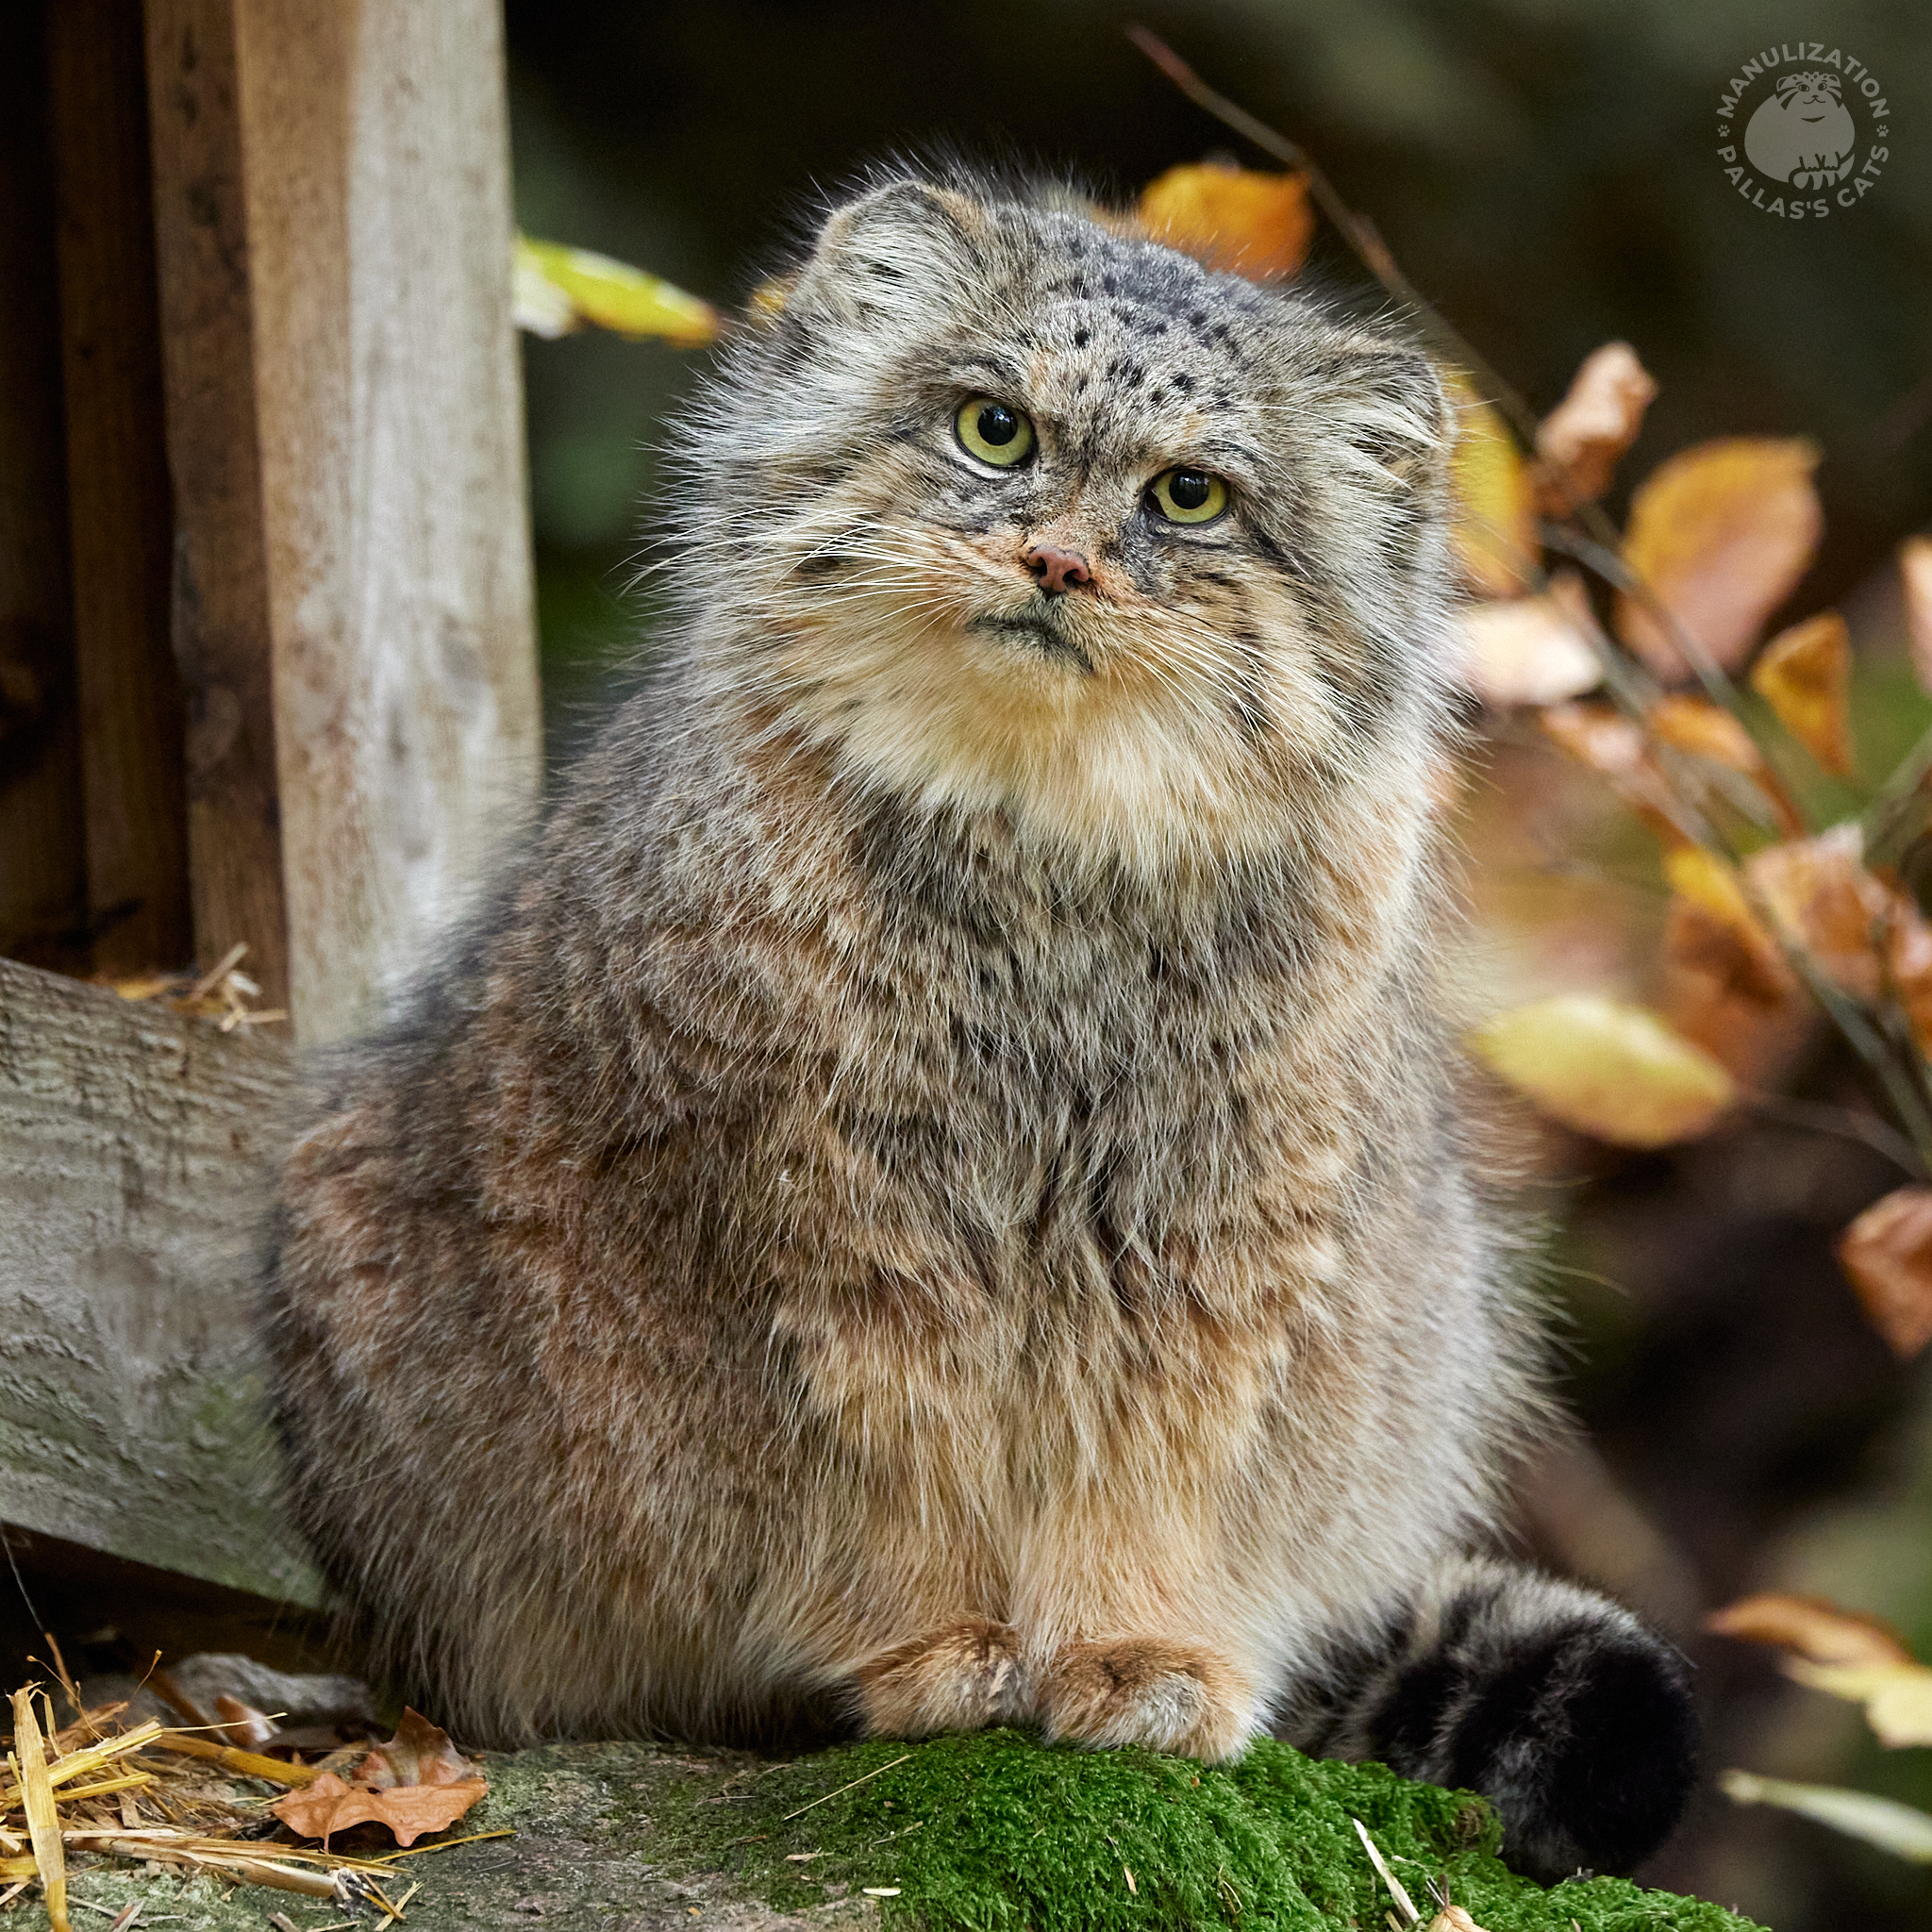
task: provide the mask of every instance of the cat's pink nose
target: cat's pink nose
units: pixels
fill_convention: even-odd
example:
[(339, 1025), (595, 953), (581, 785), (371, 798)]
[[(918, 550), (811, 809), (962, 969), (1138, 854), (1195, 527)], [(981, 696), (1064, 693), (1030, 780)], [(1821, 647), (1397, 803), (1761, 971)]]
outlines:
[(1087, 585), (1091, 583), (1091, 573), (1087, 558), (1079, 553), (1065, 549), (1037, 546), (1026, 553), (1025, 563), (1047, 594), (1062, 594), (1070, 585)]

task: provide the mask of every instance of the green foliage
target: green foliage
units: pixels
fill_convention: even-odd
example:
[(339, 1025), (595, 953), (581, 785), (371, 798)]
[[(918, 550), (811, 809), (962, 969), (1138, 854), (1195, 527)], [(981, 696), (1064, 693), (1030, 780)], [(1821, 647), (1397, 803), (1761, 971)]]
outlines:
[(654, 1807), (654, 1855), (674, 1874), (721, 1870), (777, 1908), (795, 1911), (826, 1899), (827, 1888), (881, 1893), (888, 1923), (946, 1932), (1103, 1932), (1115, 1927), (1239, 1927), (1245, 1932), (1319, 1932), (1333, 1925), (1381, 1929), (1391, 1903), (1354, 1828), (1359, 1818), (1426, 1920), (1445, 1897), (1494, 1932), (1744, 1932), (1748, 1923), (1714, 1907), (1602, 1877), (1544, 1889), (1509, 1872), (1495, 1855), (1500, 1826), (1482, 1799), (1402, 1780), (1380, 1766), (1309, 1760), (1282, 1743), (1259, 1741), (1238, 1765), (1219, 1770), (1141, 1750), (1092, 1753), (1045, 1747), (1012, 1730), (941, 1737), (919, 1745), (873, 1740), (738, 1774), (724, 1802), (693, 1781), (671, 1813), (660, 1794)]

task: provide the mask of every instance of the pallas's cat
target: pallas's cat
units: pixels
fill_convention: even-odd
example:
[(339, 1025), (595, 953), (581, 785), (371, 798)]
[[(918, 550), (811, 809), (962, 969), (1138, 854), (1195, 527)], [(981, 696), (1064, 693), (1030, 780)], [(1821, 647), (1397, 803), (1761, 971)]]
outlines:
[(1688, 1780), (1693, 1731), (1681, 1663), (1613, 1604), (1480, 1555), (1509, 1449), (1540, 1417), (1536, 1337), (1472, 1173), (1443, 996), (1441, 800), (1455, 664), (1443, 507), (1451, 418), (1436, 369), (1406, 341), (1295, 294), (1217, 274), (1060, 196), (899, 176), (834, 207), (803, 264), (728, 344), (669, 471), (680, 630), (667, 668), (616, 712), (492, 907), (391, 1031), (341, 1058), (285, 1169), (268, 1292), (298, 1514), (384, 1667), (472, 1739), (767, 1733), (829, 1721), (898, 1737), (1011, 1722), (1060, 1740), (1229, 1758), (1259, 1729), (1490, 1792), (1530, 1869), (1628, 1865), (1670, 1827)]

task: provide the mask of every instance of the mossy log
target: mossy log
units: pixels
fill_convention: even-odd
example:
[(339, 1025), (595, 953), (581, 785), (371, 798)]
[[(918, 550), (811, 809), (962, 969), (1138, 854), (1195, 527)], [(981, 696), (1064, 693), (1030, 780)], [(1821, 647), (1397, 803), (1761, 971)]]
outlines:
[[(400, 1858), (395, 1894), (420, 1879), (407, 1920), (415, 1932), (536, 1924), (642, 1931), (707, 1924), (744, 1932), (872, 1923), (938, 1932), (1100, 1932), (1135, 1927), (1285, 1932), (1381, 1931), (1398, 1907), (1355, 1829), (1358, 1820), (1425, 1923), (1447, 1899), (1491, 1932), (1751, 1932), (1748, 1923), (1713, 1907), (1607, 1878), (1576, 1879), (1547, 1890), (1507, 1871), (1495, 1856), (1498, 1824), (1481, 1799), (1402, 1781), (1380, 1768), (1309, 1761), (1283, 1745), (1261, 1742), (1238, 1765), (1219, 1770), (1136, 1750), (1095, 1754), (1044, 1748), (1015, 1732), (990, 1732), (908, 1744), (878, 1740), (789, 1759), (685, 1747), (609, 1743), (547, 1747), (487, 1759), (491, 1794), (447, 1836), (515, 1831)], [(258, 1932), (273, 1909), (312, 1925), (318, 1902), (80, 1861), (74, 1892), (105, 1908), (142, 1897), (145, 1918), (175, 1914), (187, 1932)], [(368, 1826), (340, 1845), (367, 1856), (388, 1847), (387, 1834)]]

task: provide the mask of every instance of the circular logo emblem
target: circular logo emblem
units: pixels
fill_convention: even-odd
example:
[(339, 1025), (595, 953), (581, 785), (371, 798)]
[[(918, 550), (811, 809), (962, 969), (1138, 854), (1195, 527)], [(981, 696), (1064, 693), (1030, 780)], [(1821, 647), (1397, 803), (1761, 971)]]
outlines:
[(1875, 185), (1889, 158), (1890, 110), (1883, 87), (1863, 64), (1841, 49), (1817, 42), (1797, 41), (1759, 50), (1731, 78), (1718, 107), (1719, 158), (1737, 192), (1759, 210), (1790, 220), (1819, 219), (1853, 208)]

